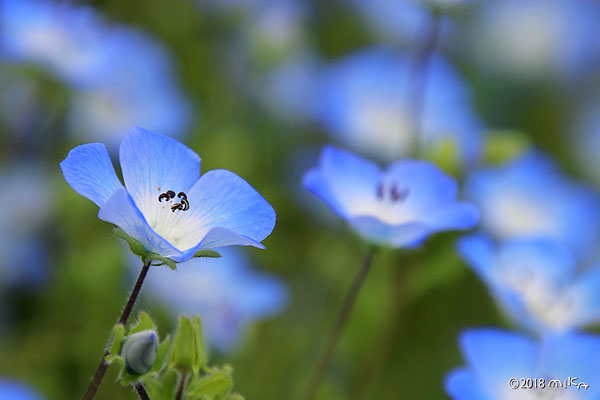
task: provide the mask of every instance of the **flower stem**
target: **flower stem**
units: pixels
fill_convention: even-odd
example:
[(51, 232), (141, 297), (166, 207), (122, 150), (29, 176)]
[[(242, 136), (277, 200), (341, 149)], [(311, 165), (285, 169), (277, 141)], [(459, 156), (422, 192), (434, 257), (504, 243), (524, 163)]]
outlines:
[(183, 393), (185, 385), (186, 377), (187, 377), (185, 373), (182, 373), (181, 375), (179, 384), (178, 389), (175, 400), (181, 400), (182, 398)]
[(344, 327), (352, 309), (359, 292), (371, 267), (374, 253), (374, 249), (370, 248), (367, 253), (359, 270), (353, 281), (352, 285), (347, 293), (341, 308), (331, 331), (327, 345), (316, 370), (313, 376), (305, 399), (309, 400), (313, 399), (323, 378), (334, 350), (339, 340)]
[(143, 385), (141, 382), (136, 382), (134, 386), (141, 400), (150, 400), (150, 398)]
[[(144, 264), (134, 286), (124, 309), (121, 315), (118, 323), (125, 325), (132, 310), (150, 266), (150, 260), (148, 262)], [(106, 350), (89, 386), (84, 397), (84, 400), (93, 400), (105, 374), (109, 364), (105, 362), (106, 357), (110, 354), (108, 350)]]

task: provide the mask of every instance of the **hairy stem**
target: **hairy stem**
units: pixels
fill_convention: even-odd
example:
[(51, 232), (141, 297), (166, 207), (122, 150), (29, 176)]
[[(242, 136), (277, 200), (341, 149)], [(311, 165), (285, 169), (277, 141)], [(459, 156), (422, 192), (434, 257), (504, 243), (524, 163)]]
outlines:
[(181, 375), (179, 384), (175, 400), (181, 400), (185, 386), (186, 377), (187, 377), (185, 373), (182, 373)]
[(150, 398), (143, 385), (141, 382), (136, 382), (134, 386), (141, 400), (150, 400)]
[[(117, 323), (125, 325), (127, 321), (135, 303), (140, 291), (145, 278), (150, 266), (150, 262), (146, 262), (143, 266), (123, 311)], [(90, 384), (84, 396), (84, 400), (93, 400), (105, 374), (109, 364), (105, 362), (106, 357), (110, 354), (108, 350), (106, 350)]]
[(355, 303), (358, 294), (363, 284), (372, 264), (374, 249), (369, 249), (357, 274), (354, 279), (352, 285), (347, 293), (341, 308), (336, 319), (331, 332), (324, 352), (321, 357), (319, 364), (311, 380), (308, 392), (305, 400), (313, 399), (328, 367), (329, 362), (342, 333), (343, 329)]

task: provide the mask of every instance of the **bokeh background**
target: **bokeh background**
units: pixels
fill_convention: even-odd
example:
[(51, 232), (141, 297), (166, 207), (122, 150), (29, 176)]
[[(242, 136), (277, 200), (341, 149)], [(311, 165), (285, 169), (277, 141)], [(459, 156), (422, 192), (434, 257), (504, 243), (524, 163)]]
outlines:
[[(298, 399), (304, 392), (342, 299), (366, 248), (326, 207), (301, 187), (302, 173), (315, 164), (322, 144), (332, 143), (383, 163), (406, 156), (429, 158), (464, 182), (480, 168), (499, 167), (531, 149), (544, 152), (564, 175), (595, 192), (600, 185), (600, 5), (592, 0), (423, 1), (381, 0), (143, 0), (58, 3), (47, 0), (0, 0), (0, 378), (28, 385), (46, 399), (77, 399), (83, 394), (141, 264), (112, 235), (111, 227), (96, 217), (96, 206), (74, 192), (63, 179), (58, 165), (74, 145), (90, 142), (106, 143), (116, 163), (120, 139), (135, 125), (178, 138), (201, 155), (203, 171), (224, 167), (247, 179), (274, 207), (279, 219), (264, 251), (253, 249), (232, 250), (221, 259), (180, 266), (178, 272), (152, 270), (136, 310), (149, 309), (163, 335), (172, 330), (179, 313), (196, 313), (202, 317), (213, 364), (228, 363), (234, 367), (235, 389), (249, 399)], [(444, 233), (431, 238), (419, 249), (379, 252), (318, 396), (323, 399), (444, 399), (443, 376), (462, 363), (456, 336), (466, 327), (491, 326), (514, 328), (496, 307), (486, 288), (456, 253), (455, 242), (462, 233)], [(98, 394), (98, 399), (135, 399), (135, 393), (116, 384), (116, 371), (110, 370)], [(569, 194), (570, 186), (564, 185), (524, 211), (500, 216), (525, 220), (546, 200)], [(596, 227), (598, 213), (589, 212), (579, 226)], [(591, 253), (585, 263), (599, 260)]]

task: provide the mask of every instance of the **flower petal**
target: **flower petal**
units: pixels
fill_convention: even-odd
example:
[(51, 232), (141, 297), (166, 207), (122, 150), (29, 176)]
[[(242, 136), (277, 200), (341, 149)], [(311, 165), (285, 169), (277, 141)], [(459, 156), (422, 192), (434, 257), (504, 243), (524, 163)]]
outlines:
[(455, 400), (493, 400), (484, 390), (481, 386), (476, 375), (468, 369), (460, 369), (452, 371), (446, 378), (445, 383), (446, 392)]
[(89, 199), (101, 208), (116, 190), (123, 187), (116, 174), (105, 145), (98, 143), (93, 143), (78, 146), (72, 149), (64, 160), (60, 164), (61, 169), (65, 179), (68, 183), (76, 192)]
[(456, 202), (458, 203), (453, 203), (437, 212), (431, 214), (430, 220), (430, 224), (434, 227), (436, 231), (456, 229), (469, 229), (474, 227), (479, 220), (480, 214), (479, 209), (474, 204), (466, 202)]
[(175, 193), (188, 192), (200, 176), (200, 159), (197, 154), (177, 140), (136, 127), (126, 135), (121, 144), (119, 153), (124, 181), (128, 192), (141, 212), (151, 225), (158, 219), (160, 207), (156, 207), (158, 196), (162, 193), (172, 189)]
[[(190, 246), (200, 249), (236, 245), (249, 245), (257, 247), (263, 247), (259, 243), (271, 233), (275, 225), (276, 215), (270, 204), (251, 186), (243, 179), (232, 172), (225, 170), (212, 170), (203, 175), (188, 193), (190, 207), (178, 228), (178, 235), (186, 239), (180, 243), (193, 243), (199, 246)], [(183, 249), (188, 246), (179, 245)]]
[(349, 220), (351, 227), (367, 240), (377, 244), (381, 244), (397, 248), (400, 247), (409, 247), (420, 243), (430, 233), (430, 229), (426, 225), (419, 223), (410, 223), (398, 225), (392, 225), (384, 223), (373, 217), (366, 216), (362, 217), (356, 217)]
[(317, 168), (315, 168), (306, 172), (303, 178), (303, 186), (320, 198), (332, 208), (336, 213), (342, 217), (345, 217), (345, 211), (331, 191), (325, 178), (321, 170)]
[(103, 220), (114, 224), (124, 230), (127, 234), (141, 242), (147, 250), (169, 258), (181, 258), (183, 253), (177, 249), (156, 233), (148, 224), (130, 196), (123, 187), (114, 193), (101, 208), (99, 212), (98, 217)]

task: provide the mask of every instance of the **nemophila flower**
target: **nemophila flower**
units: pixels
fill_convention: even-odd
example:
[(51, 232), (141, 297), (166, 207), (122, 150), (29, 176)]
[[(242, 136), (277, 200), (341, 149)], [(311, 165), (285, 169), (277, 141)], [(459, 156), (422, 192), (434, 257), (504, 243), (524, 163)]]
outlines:
[[(46, 282), (48, 261), (46, 249), (41, 238), (44, 225), (49, 220), (52, 204), (52, 199), (48, 177), (39, 166), (32, 162), (14, 161), (0, 166), (0, 185), (3, 189), (0, 193), (0, 203), (8, 206), (0, 208), (0, 252), (3, 256), (0, 260), (0, 294), (4, 289), (25, 288), (34, 288)], [(15, 204), (15, 196), (19, 198)], [(8, 205), (19, 204), (13, 207)]]
[(199, 250), (235, 245), (247, 245), (264, 248), (260, 242), (270, 234), (275, 224), (275, 212), (263, 197), (245, 181), (234, 173), (224, 170), (211, 170), (200, 177), (200, 158), (191, 150), (174, 139), (139, 128), (135, 128), (125, 136), (120, 146), (119, 155), (125, 187), (118, 179), (104, 145), (95, 143), (78, 146), (71, 150), (61, 165), (64, 177), (74, 190), (91, 200), (100, 207), (99, 218), (116, 225), (128, 235), (141, 243), (145, 251), (180, 262), (190, 259)]
[(0, 54), (12, 63), (32, 64), (48, 70), (62, 82), (74, 91), (70, 99), (67, 120), (69, 130), (74, 134), (87, 139), (103, 139), (115, 143), (122, 132), (139, 123), (149, 128), (174, 136), (182, 134), (189, 125), (191, 117), (190, 108), (176, 80), (173, 65), (167, 50), (155, 40), (139, 31), (122, 26), (108, 24), (91, 8), (43, 0), (0, 0), (0, 25), (4, 26), (0, 34)]
[(456, 181), (429, 162), (409, 159), (394, 162), (385, 170), (380, 169), (376, 164), (345, 151), (327, 145), (322, 151), (319, 166), (308, 171), (304, 177), (304, 186), (322, 199), (362, 237), (373, 243), (394, 247), (412, 246), (418, 244), (431, 234), (440, 231), (471, 228), (477, 223), (479, 216), (477, 208), (471, 203), (457, 201), (458, 188)]
[(358, 151), (389, 160), (408, 155), (418, 139), (427, 147), (438, 147), (449, 144), (455, 149), (459, 159), (467, 163), (478, 159), (481, 143), (480, 133), (482, 125), (471, 107), (469, 93), (465, 84), (447, 62), (440, 55), (433, 55), (425, 88), (421, 132), (417, 138), (409, 105), (411, 70), (411, 59), (392, 50), (377, 48), (363, 51), (349, 56), (325, 68), (317, 86), (315, 110), (316, 117), (326, 130), (342, 143)]
[(581, 258), (586, 258), (594, 255), (600, 239), (600, 196), (589, 187), (565, 177), (551, 159), (538, 152), (530, 152), (500, 167), (487, 168), (473, 173), (467, 180), (465, 186), (465, 195), (479, 206), (482, 212), (481, 227), (487, 232), (498, 238), (525, 237), (548, 237), (563, 241)]
[(42, 400), (42, 396), (38, 394), (35, 390), (24, 384), (15, 380), (5, 377), (0, 377), (0, 400)]
[(600, 38), (597, 21), (600, 16), (600, 6), (593, 0), (510, 0), (495, 2), (482, 2), (474, 16), (473, 23), (465, 33), (465, 37), (471, 44), (470, 54), (474, 54), (480, 65), (490, 71), (517, 78), (533, 79), (552, 78), (558, 76), (577, 77), (594, 69), (600, 60)]
[(446, 391), (453, 400), (509, 400), (562, 399), (562, 400), (597, 399), (600, 394), (600, 338), (594, 335), (576, 334), (554, 336), (541, 341), (534, 340), (524, 335), (495, 329), (479, 329), (467, 331), (461, 335), (460, 344), (467, 366), (453, 371), (447, 376), (445, 384)]
[(226, 351), (235, 347), (240, 341), (244, 330), (253, 322), (273, 315), (281, 311), (287, 303), (287, 291), (283, 282), (271, 276), (253, 269), (241, 250), (233, 249), (222, 249), (223, 258), (214, 259), (194, 259), (180, 265), (174, 272), (164, 268), (158, 268), (147, 278), (146, 287), (148, 298), (163, 304), (176, 313), (198, 315), (201, 319), (205, 336), (209, 343), (221, 351)]
[(482, 279), (505, 312), (519, 324), (540, 334), (571, 330), (600, 321), (600, 265), (583, 270), (578, 270), (576, 260), (572, 253), (560, 242), (544, 239), (517, 239), (504, 241), (499, 244), (494, 243), (489, 237), (482, 235), (473, 235), (460, 240), (458, 246), (459, 252), (469, 265)]

